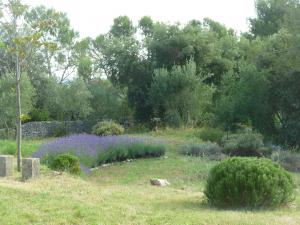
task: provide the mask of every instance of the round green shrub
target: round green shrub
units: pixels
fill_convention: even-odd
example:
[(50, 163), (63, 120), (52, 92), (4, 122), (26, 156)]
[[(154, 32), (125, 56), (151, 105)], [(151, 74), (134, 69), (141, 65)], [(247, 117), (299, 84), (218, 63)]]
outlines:
[(70, 174), (75, 174), (77, 175), (81, 173), (80, 162), (79, 158), (75, 156), (68, 154), (62, 154), (57, 156), (56, 156), (50, 165), (51, 169), (61, 171), (66, 171), (72, 173)]
[(103, 136), (116, 135), (120, 135), (124, 133), (124, 128), (123, 126), (112, 121), (104, 121), (97, 123), (92, 129), (92, 133), (96, 135)]
[(221, 129), (217, 128), (205, 127), (198, 132), (198, 137), (204, 141), (207, 141), (219, 143), (221, 142), (223, 135), (224, 137), (224, 133)]
[(271, 160), (263, 158), (239, 157), (233, 157), (221, 162), (210, 171), (205, 190), (205, 194), (210, 204), (219, 207), (242, 207), (251, 208), (277, 206), (287, 203), (293, 200), (293, 194), (294, 184), (291, 175), (278, 164), (271, 161)]
[(222, 140), (224, 147), (224, 153), (225, 153), (231, 156), (235, 156), (256, 157), (260, 157), (267, 156), (271, 154), (271, 150), (264, 145), (263, 141), (263, 137), (260, 133), (244, 132), (246, 133), (232, 134), (228, 136), (224, 136)]

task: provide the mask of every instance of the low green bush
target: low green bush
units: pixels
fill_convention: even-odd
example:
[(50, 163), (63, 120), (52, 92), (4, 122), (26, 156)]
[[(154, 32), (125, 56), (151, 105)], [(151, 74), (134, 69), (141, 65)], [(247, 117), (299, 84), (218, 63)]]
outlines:
[(120, 135), (124, 133), (124, 128), (123, 126), (112, 121), (104, 121), (97, 123), (92, 129), (92, 133), (96, 135), (103, 136), (116, 135)]
[(123, 161), (129, 159), (143, 158), (154, 157), (159, 157), (165, 154), (165, 147), (162, 145), (153, 144), (139, 143), (132, 143), (134, 144), (124, 145), (120, 145), (114, 146), (107, 150), (100, 153), (99, 156), (98, 160), (99, 164), (109, 163)]
[(49, 163), (51, 169), (61, 171), (66, 171), (72, 173), (70, 174), (75, 174), (77, 175), (81, 173), (80, 162), (79, 158), (73, 155), (67, 154), (62, 154), (58, 155), (50, 162)]
[(206, 142), (206, 143), (197, 144), (193, 143), (190, 143), (185, 145), (181, 147), (179, 151), (181, 154), (193, 156), (206, 157), (212, 160), (219, 160), (225, 157), (224, 156), (222, 153), (222, 149), (218, 144), (210, 142)]
[(50, 113), (47, 111), (39, 109), (33, 109), (29, 114), (30, 118), (31, 116), (31, 121), (48, 121), (52, 118), (50, 118)]
[(263, 142), (263, 137), (261, 134), (249, 132), (245, 132), (247, 133), (232, 134), (228, 136), (224, 136), (222, 140), (222, 141), (224, 148), (224, 153), (225, 153), (231, 156), (244, 156), (249, 157), (253, 156), (258, 157), (269, 156), (271, 153), (271, 149), (270, 149), (266, 147), (265, 146)]
[(218, 128), (204, 127), (198, 132), (197, 136), (204, 141), (208, 141), (212, 142), (221, 143), (222, 138), (224, 135), (224, 131)]
[(293, 200), (294, 183), (290, 174), (282, 168), (279, 164), (275, 163), (268, 159), (262, 158), (234, 157), (223, 161), (211, 169), (204, 192), (210, 204), (219, 207), (243, 207), (250, 208), (278, 206), (289, 202)]

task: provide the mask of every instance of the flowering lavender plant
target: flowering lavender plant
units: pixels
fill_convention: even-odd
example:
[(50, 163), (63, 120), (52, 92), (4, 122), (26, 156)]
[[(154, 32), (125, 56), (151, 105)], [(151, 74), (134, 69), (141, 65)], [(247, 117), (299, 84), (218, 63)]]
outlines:
[(79, 157), (81, 161), (83, 167), (92, 167), (98, 165), (98, 156), (102, 153), (108, 151), (113, 148), (119, 146), (127, 146), (138, 143), (149, 143), (152, 141), (150, 139), (134, 137), (123, 136), (105, 136), (101, 137), (94, 135), (82, 134), (77, 135), (73, 135), (65, 137), (58, 138), (48, 142), (41, 146), (33, 155), (33, 157), (41, 158), (42, 161), (46, 162), (57, 155), (66, 153), (70, 153)]

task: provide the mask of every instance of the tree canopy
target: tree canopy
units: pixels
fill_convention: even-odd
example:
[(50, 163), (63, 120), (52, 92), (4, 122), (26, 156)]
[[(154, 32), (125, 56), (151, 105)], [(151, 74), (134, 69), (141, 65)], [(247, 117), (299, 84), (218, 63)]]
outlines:
[[(159, 22), (148, 16), (142, 17), (136, 24), (128, 16), (122, 15), (115, 18), (109, 31), (96, 37), (80, 39), (79, 33), (74, 30), (66, 14), (43, 6), (35, 7), (23, 6), (16, 12), (24, 18), (19, 22), (19, 39), (13, 39), (14, 35), (13, 29), (4, 22), (0, 24), (0, 100), (5, 109), (1, 107), (0, 125), (8, 124), (12, 127), (13, 90), (9, 88), (12, 84), (11, 77), (15, 70), (15, 62), (12, 54), (15, 40), (19, 45), (22, 71), (24, 75), (22, 89), (23, 112), (37, 119), (59, 120), (98, 119), (130, 120), (139, 123), (150, 124), (153, 118), (160, 118), (164, 126), (220, 126), (227, 129), (235, 129), (236, 124), (244, 124), (264, 134), (268, 138), (278, 142), (295, 146), (299, 145), (300, 127), (299, 87), (300, 82), (300, 0), (257, 0), (255, 4), (257, 16), (249, 19), (249, 32), (240, 34), (216, 21), (206, 18), (201, 21), (193, 20), (185, 24)], [(10, 0), (5, 2), (16, 3), (18, 0)], [(8, 4), (2, 4), (3, 9)]]

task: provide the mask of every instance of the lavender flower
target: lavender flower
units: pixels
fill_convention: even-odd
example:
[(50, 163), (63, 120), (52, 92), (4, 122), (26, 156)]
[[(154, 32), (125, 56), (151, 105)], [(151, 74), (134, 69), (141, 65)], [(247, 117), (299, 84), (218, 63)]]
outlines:
[(147, 143), (151, 140), (144, 138), (133, 137), (123, 136), (104, 136), (102, 137), (94, 135), (82, 134), (77, 135), (73, 135), (65, 137), (58, 138), (48, 142), (41, 146), (33, 155), (33, 157), (42, 158), (48, 155), (56, 155), (66, 153), (71, 153), (79, 157), (84, 164), (86, 164), (81, 166), (95, 166), (97, 163), (97, 158), (101, 152), (106, 151), (111, 148), (120, 145), (128, 145), (140, 142)]

